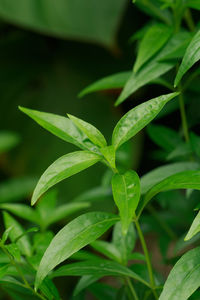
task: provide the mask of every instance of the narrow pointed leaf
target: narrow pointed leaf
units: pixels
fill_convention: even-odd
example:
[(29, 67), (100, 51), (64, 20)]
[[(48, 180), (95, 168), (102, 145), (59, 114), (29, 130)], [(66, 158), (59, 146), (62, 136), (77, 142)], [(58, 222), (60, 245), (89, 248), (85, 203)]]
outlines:
[(98, 91), (112, 89), (116, 89), (124, 87), (125, 84), (131, 75), (132, 73), (132, 71), (125, 71), (127, 72), (122, 72), (110, 75), (95, 82), (84, 89), (79, 95), (79, 97), (82, 97), (86, 95), (87, 94)]
[(89, 275), (85, 275), (81, 277), (76, 286), (73, 293), (74, 296), (78, 295), (81, 291), (85, 289), (93, 283), (99, 280), (102, 276)]
[(89, 141), (88, 140), (87, 136), (77, 128), (71, 120), (65, 117), (58, 115), (50, 113), (43, 112), (35, 110), (29, 109), (23, 107), (19, 107), (19, 109), (30, 117), (34, 120), (41, 126), (53, 134), (65, 141), (73, 144), (84, 150), (90, 150), (95, 151), (95, 145)]
[(116, 149), (135, 135), (141, 130), (156, 117), (157, 114), (159, 113), (166, 103), (178, 95), (178, 93), (170, 93), (172, 94), (163, 95), (156, 98), (150, 100), (139, 105), (132, 109), (121, 118), (114, 129), (112, 138), (112, 142), (114, 146)]
[(155, 169), (149, 172), (143, 176), (141, 178), (141, 194), (145, 194), (149, 190), (155, 185), (161, 181), (172, 175), (183, 171), (192, 170), (198, 170), (200, 166), (199, 165), (198, 163), (194, 162), (177, 162), (179, 163), (174, 163), (162, 166)]
[(32, 199), (32, 205), (34, 205), (41, 195), (57, 183), (91, 166), (97, 162), (101, 160), (101, 157), (97, 154), (86, 151), (79, 151), (71, 153), (70, 153), (63, 156), (58, 159), (51, 165), (48, 168), (43, 174), (39, 180), (33, 194)]
[(177, 86), (185, 73), (198, 61), (200, 60), (200, 29), (195, 35), (187, 48), (181, 64), (179, 68), (178, 72), (175, 79), (174, 85)]
[(192, 224), (184, 240), (186, 241), (190, 240), (193, 236), (200, 232), (200, 211), (199, 211)]
[[(10, 238), (12, 242), (16, 242), (14, 241), (25, 232), (25, 231), (19, 223), (12, 217), (6, 212), (4, 212), (3, 215), (5, 225), (6, 229), (10, 227), (12, 227), (12, 229), (9, 234), (9, 238)], [(22, 238), (18, 240), (16, 244), (17, 244), (22, 254), (27, 255), (25, 256), (30, 256), (32, 251), (31, 252), (31, 247), (29, 239), (27, 236), (23, 236)]]
[(92, 125), (76, 117), (69, 114), (68, 115), (68, 116), (71, 120), (94, 144), (99, 147), (104, 147), (108, 144), (107, 143), (105, 139), (101, 132), (95, 127)]
[(121, 255), (119, 249), (113, 244), (105, 241), (99, 240), (97, 240), (90, 244), (90, 246), (100, 253), (109, 258), (112, 260), (116, 261), (120, 263), (121, 261)]
[(163, 292), (161, 294), (159, 300), (185, 300), (189, 298), (200, 286), (199, 276), (200, 272), (200, 266), (199, 259), (200, 247), (191, 250), (184, 254), (180, 259), (175, 265), (171, 271), (164, 286)]
[(38, 288), (42, 281), (52, 269), (65, 260), (73, 254), (82, 248), (91, 243), (98, 238), (114, 224), (118, 219), (118, 217), (112, 214), (101, 212), (91, 212), (80, 216), (75, 219), (68, 224), (59, 231), (56, 235), (51, 242), (44, 255), (41, 261), (37, 274), (35, 284), (36, 288)]
[(144, 206), (157, 194), (160, 192), (176, 189), (195, 189), (200, 190), (200, 170), (195, 170), (197, 171), (186, 171), (178, 173), (168, 177), (151, 188), (147, 193), (144, 199)]
[(137, 72), (146, 61), (147, 61), (161, 49), (170, 37), (172, 30), (171, 28), (163, 24), (159, 23), (157, 23), (149, 28), (145, 34), (140, 44), (139, 48), (138, 53), (134, 67), (134, 72)]
[(39, 224), (40, 222), (39, 217), (36, 211), (35, 211), (30, 207), (26, 205), (22, 204), (12, 204), (8, 203), (8, 204), (5, 203), (0, 205), (0, 209), (3, 209), (8, 211), (17, 216), (34, 223)]
[(61, 267), (57, 270), (53, 272), (52, 276), (53, 278), (63, 276), (81, 276), (85, 275), (106, 276), (127, 276), (146, 284), (146, 282), (138, 275), (127, 267), (123, 266), (116, 262), (112, 262), (107, 260), (101, 259), (97, 259), (99, 260), (93, 261), (80, 262), (66, 265)]
[(131, 170), (122, 175), (118, 174), (114, 174), (114, 175), (112, 179), (112, 187), (114, 200), (119, 210), (122, 226), (122, 231), (125, 236), (127, 232), (129, 227), (129, 226), (132, 221), (139, 201), (140, 195), (140, 181), (138, 176), (137, 173)]

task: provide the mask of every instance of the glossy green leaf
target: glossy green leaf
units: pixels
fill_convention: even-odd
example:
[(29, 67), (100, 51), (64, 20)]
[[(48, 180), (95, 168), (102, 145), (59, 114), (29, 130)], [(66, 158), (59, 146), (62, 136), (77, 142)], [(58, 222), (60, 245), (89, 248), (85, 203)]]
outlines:
[(122, 226), (122, 231), (125, 236), (127, 232), (129, 227), (129, 226), (133, 219), (140, 197), (140, 181), (138, 176), (136, 172), (132, 170), (128, 171), (122, 175), (118, 174), (114, 174), (112, 180), (112, 187), (114, 200), (119, 210)]
[(191, 250), (184, 254), (180, 259), (175, 265), (171, 271), (164, 286), (163, 292), (161, 293), (160, 300), (185, 300), (189, 298), (200, 285), (199, 276), (199, 266), (200, 268), (199, 259), (200, 247)]
[(39, 180), (33, 194), (32, 199), (32, 205), (34, 205), (41, 195), (57, 183), (91, 166), (97, 162), (101, 160), (101, 157), (97, 154), (86, 151), (78, 151), (76, 152), (70, 153), (63, 156), (56, 160), (53, 164), (48, 167)]
[(171, 28), (163, 24), (159, 23), (157, 23), (149, 28), (145, 34), (140, 44), (137, 57), (134, 66), (134, 72), (137, 72), (145, 62), (146, 62), (161, 49), (170, 37), (172, 30)]
[(197, 171), (184, 171), (170, 176), (158, 183), (149, 190), (146, 195), (144, 201), (144, 206), (157, 194), (160, 192), (176, 189), (195, 189), (200, 190), (200, 170), (195, 170)]
[(90, 93), (92, 93), (98, 91), (106, 90), (111, 89), (118, 89), (124, 87), (124, 86), (131, 75), (132, 73), (132, 71), (125, 71), (127, 72), (122, 72), (110, 75), (95, 82), (90, 85), (80, 92), (79, 97), (82, 97)]
[(159, 113), (166, 103), (178, 95), (178, 93), (170, 93), (172, 94), (163, 95), (150, 100), (139, 105), (132, 109), (121, 118), (115, 127), (113, 132), (112, 141), (113, 144), (116, 149), (135, 135), (141, 130), (156, 117), (157, 114)]
[[(12, 227), (12, 229), (10, 232), (9, 236), (12, 242), (15, 242), (16, 239), (24, 233), (24, 230), (20, 224), (12, 217), (6, 212), (3, 212), (4, 223), (6, 228)], [(27, 236), (23, 236), (22, 238), (18, 240), (16, 244), (18, 245), (21, 252), (23, 254), (27, 256), (30, 256), (32, 252), (30, 242)]]
[(0, 154), (4, 152), (8, 151), (13, 148), (19, 143), (20, 139), (20, 138), (17, 133), (6, 131), (1, 131), (0, 134)]
[(87, 275), (106, 276), (128, 276), (141, 282), (147, 285), (148, 285), (141, 277), (132, 271), (128, 268), (121, 265), (116, 262), (112, 262), (107, 260), (101, 259), (97, 259), (99, 260), (92, 261), (80, 262), (66, 265), (61, 267), (57, 270), (53, 272), (52, 276), (53, 278), (63, 276), (78, 276)]
[(109, 146), (105, 147), (100, 149), (102, 150), (100, 150), (103, 155), (109, 164), (113, 169), (116, 169), (116, 165), (115, 163), (116, 157), (116, 153), (115, 148), (111, 145), (112, 146)]
[(51, 270), (63, 261), (82, 248), (91, 243), (99, 237), (106, 231), (118, 220), (117, 216), (108, 213), (100, 212), (91, 212), (80, 216), (75, 219), (68, 224), (59, 231), (56, 235), (51, 242), (44, 255), (41, 261), (37, 274), (35, 284), (36, 288), (38, 288), (42, 281)]
[(182, 61), (175, 79), (174, 85), (177, 86), (179, 83), (184, 74), (200, 59), (200, 29), (195, 35), (191, 41), (189, 45), (186, 50), (185, 54)]
[(67, 114), (68, 116), (75, 125), (90, 139), (93, 143), (99, 147), (104, 147), (108, 144), (107, 143), (104, 137), (100, 131), (97, 128), (90, 124), (76, 117), (69, 114)]
[(133, 223), (130, 224), (130, 225), (127, 233), (125, 237), (122, 233), (122, 226), (121, 222), (117, 222), (114, 227), (113, 232), (112, 239), (112, 243), (117, 249), (121, 249), (120, 250), (121, 261), (126, 265), (130, 255), (133, 250), (134, 249), (137, 238)]
[(8, 211), (17, 216), (27, 220), (36, 224), (38, 224), (40, 223), (39, 216), (36, 211), (35, 211), (30, 207), (26, 205), (22, 204), (15, 204), (11, 203), (5, 204), (7, 203), (0, 205), (0, 209), (3, 209)]
[(184, 240), (186, 241), (190, 240), (193, 236), (200, 232), (200, 211), (199, 211), (194, 220)]
[(161, 147), (168, 152), (174, 150), (179, 144), (183, 143), (183, 142), (179, 134), (174, 130), (172, 130), (172, 129), (162, 125), (156, 125), (152, 124), (154, 125), (150, 125), (147, 127), (147, 131), (150, 137), (157, 145)]
[(30, 117), (35, 121), (41, 126), (52, 133), (53, 134), (65, 141), (73, 144), (84, 150), (90, 150), (95, 151), (95, 145), (89, 141), (87, 136), (77, 128), (71, 120), (66, 117), (50, 113), (42, 112), (22, 107), (19, 107), (19, 109)]
[[(57, 0), (56, 4), (53, 0), (42, 0), (42, 4), (33, 0), (21, 0), (17, 3), (10, 0), (2, 1), (0, 4), (0, 18), (23, 27), (24, 28), (29, 28), (37, 32), (64, 39), (70, 39), (95, 43), (109, 47), (114, 46), (116, 33), (126, 4), (125, 0), (115, 0), (99, 2), (94, 6), (94, 2), (91, 0), (86, 1), (85, 3), (81, 0)], [(104, 24), (100, 23), (104, 18)]]
[[(27, 177), (20, 177), (11, 179), (8, 180), (0, 183), (0, 203), (5, 202), (11, 202), (21, 200), (28, 197), (32, 192), (36, 183), (37, 182), (35, 178)], [(10, 192), (11, 190), (12, 192), (12, 193)]]
[(119, 249), (113, 244), (105, 241), (99, 240), (97, 240), (90, 244), (95, 250), (107, 257), (120, 263), (121, 262), (121, 258), (120, 249)]
[(177, 162), (179, 163), (174, 163), (162, 166), (155, 169), (149, 172), (141, 177), (141, 193), (144, 194), (149, 190), (155, 185), (161, 181), (172, 175), (183, 171), (192, 170), (198, 170), (199, 168), (199, 164), (195, 162)]

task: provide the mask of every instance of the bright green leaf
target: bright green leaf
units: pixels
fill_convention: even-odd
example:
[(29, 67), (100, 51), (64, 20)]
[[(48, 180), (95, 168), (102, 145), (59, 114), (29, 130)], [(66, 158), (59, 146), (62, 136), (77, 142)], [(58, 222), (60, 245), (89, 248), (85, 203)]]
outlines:
[(200, 285), (199, 276), (199, 270), (200, 266), (199, 259), (200, 247), (191, 250), (184, 254), (180, 259), (175, 265), (171, 271), (164, 286), (163, 292), (161, 294), (159, 300), (185, 300), (189, 298)]
[(30, 117), (35, 121), (41, 126), (52, 133), (53, 134), (65, 141), (73, 144), (84, 150), (88, 150), (95, 151), (95, 145), (89, 141), (87, 136), (77, 128), (71, 120), (66, 117), (50, 113), (42, 112), (34, 110), (21, 107), (19, 107), (19, 109)]
[(100, 149), (101, 153), (103, 154), (105, 158), (113, 169), (116, 169), (115, 161), (116, 157), (116, 153), (115, 148), (111, 145), (112, 146), (108, 146)]
[(75, 125), (90, 139), (93, 143), (99, 147), (104, 147), (108, 144), (107, 143), (104, 137), (100, 131), (92, 125), (76, 117), (69, 114), (67, 114), (68, 116)]
[(178, 93), (170, 93), (172, 94), (163, 95), (156, 98), (150, 100), (139, 105), (132, 109), (121, 118), (115, 127), (113, 132), (112, 141), (113, 144), (116, 149), (135, 135), (141, 130), (156, 117), (157, 114), (159, 113), (166, 103), (178, 95)]
[(121, 262), (121, 258), (120, 249), (119, 249), (113, 244), (105, 241), (99, 240), (97, 240), (90, 244), (95, 250), (107, 257), (120, 263)]
[(199, 232), (200, 232), (200, 211), (199, 211), (192, 224), (184, 240), (187, 241), (189, 240), (195, 235)]
[(33, 209), (26, 205), (22, 204), (12, 204), (8, 203), (8, 204), (5, 203), (0, 205), (0, 209), (3, 209), (8, 211), (17, 216), (27, 220), (34, 223), (39, 224), (40, 221), (38, 217), (39, 217), (37, 213)]
[(137, 173), (131, 170), (122, 175), (118, 174), (114, 174), (112, 180), (112, 187), (114, 200), (119, 210), (122, 226), (122, 231), (125, 236), (127, 232), (129, 227), (129, 226), (133, 219), (140, 197), (140, 181), (138, 176)]
[(82, 248), (91, 243), (99, 237), (106, 231), (118, 220), (117, 216), (108, 213), (100, 212), (91, 212), (80, 216), (75, 219), (68, 224), (59, 231), (56, 235), (51, 242), (44, 255), (41, 261), (37, 274), (35, 284), (36, 288), (38, 288), (42, 281), (52, 269), (65, 260), (73, 254)]
[(82, 97), (88, 94), (93, 92), (111, 89), (118, 89), (124, 87), (124, 86), (131, 75), (132, 73), (132, 71), (125, 71), (127, 72), (122, 72), (110, 75), (95, 82), (90, 85), (83, 90), (79, 95), (79, 97)]
[(33, 194), (32, 199), (32, 205), (34, 205), (41, 195), (57, 183), (91, 166), (97, 162), (101, 160), (101, 157), (97, 154), (86, 151), (78, 151), (76, 152), (70, 153), (63, 156), (56, 160), (53, 164), (48, 167), (39, 180)]
[(13, 258), (19, 261), (20, 261), (21, 255), (20, 256), (20, 251), (18, 245), (14, 243), (11, 244), (5, 245), (4, 244), (4, 248), (6, 248), (6, 249)]
[(195, 35), (187, 48), (181, 64), (179, 68), (178, 72), (175, 79), (174, 85), (177, 86), (179, 83), (184, 74), (200, 59), (200, 29)]
[(137, 57), (134, 66), (134, 72), (137, 72), (145, 62), (146, 62), (161, 49), (170, 37), (172, 30), (171, 28), (163, 24), (159, 23), (157, 23), (149, 28), (145, 34), (140, 44)]

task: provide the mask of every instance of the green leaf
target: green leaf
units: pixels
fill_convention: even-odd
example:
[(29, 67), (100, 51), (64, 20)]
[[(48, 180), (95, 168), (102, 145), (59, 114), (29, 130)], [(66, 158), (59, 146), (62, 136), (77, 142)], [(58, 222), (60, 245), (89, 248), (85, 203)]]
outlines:
[(20, 138), (17, 133), (6, 131), (1, 131), (0, 134), (0, 154), (4, 152), (8, 151), (13, 148), (19, 143), (20, 139)]
[[(12, 227), (12, 229), (10, 232), (9, 236), (12, 242), (16, 242), (14, 241), (25, 232), (21, 225), (12, 217), (6, 212), (3, 212), (4, 223), (7, 230), (10, 227)], [(32, 252), (31, 247), (29, 240), (27, 236), (23, 236), (22, 238), (18, 240), (16, 244), (18, 245), (21, 252), (23, 254), (27, 256), (30, 256)]]
[(184, 171), (170, 176), (158, 183), (149, 190), (146, 195), (144, 201), (144, 206), (157, 194), (160, 192), (176, 189), (195, 189), (200, 190), (200, 171), (198, 170), (196, 171)]
[(82, 41), (96, 43), (110, 48), (116, 44), (116, 36), (119, 24), (126, 6), (127, 2), (123, 0), (119, 0), (101, 1), (96, 3), (95, 6), (93, 0), (89, 0), (84, 3), (82, 0), (58, 0), (56, 3), (51, 0), (42, 0), (42, 4), (33, 0), (21, 0), (18, 4), (10, 0), (1, 1), (0, 6), (0, 17), (7, 22), (10, 22), (24, 28), (28, 28), (37, 32), (56, 37), (66, 39)]
[(43, 224), (45, 228), (49, 227), (50, 225), (59, 221), (66, 217), (71, 215), (79, 211), (79, 210), (83, 210), (89, 207), (90, 205), (90, 203), (86, 202), (74, 202), (76, 203), (71, 203), (62, 205), (56, 208), (52, 214), (48, 216), (46, 220), (43, 220), (44, 224)]
[(174, 86), (176, 87), (179, 83), (184, 74), (200, 59), (200, 30), (199, 30), (192, 39), (188, 47), (187, 48), (181, 64), (179, 68), (178, 72), (175, 79)]
[(71, 120), (66, 117), (50, 113), (42, 112), (34, 110), (21, 107), (18, 108), (34, 120), (41, 126), (53, 134), (65, 141), (73, 144), (84, 150), (88, 150), (95, 151), (95, 145), (89, 141), (86, 135), (77, 128)]
[(20, 256), (20, 251), (18, 245), (14, 243), (6, 245), (3, 246), (7, 249), (7, 250), (12, 256), (12, 257), (18, 261), (20, 261), (21, 255)]
[(12, 231), (12, 226), (8, 228), (4, 231), (4, 232), (1, 239), (2, 243), (4, 244), (7, 240), (9, 236), (11, 229)]
[(190, 240), (193, 236), (200, 232), (200, 211), (199, 211), (194, 220), (184, 240), (186, 241)]
[(169, 152), (175, 149), (179, 144), (183, 144), (183, 142), (179, 134), (174, 130), (165, 126), (160, 125), (156, 125), (152, 124), (154, 125), (150, 125), (147, 127), (147, 131), (150, 137), (157, 145), (161, 147), (168, 152)]
[(110, 187), (104, 186), (98, 186), (84, 192), (78, 196), (74, 199), (73, 198), (73, 202), (80, 202), (84, 201), (91, 202), (98, 201), (102, 199), (111, 197), (112, 195), (112, 191)]
[(113, 231), (112, 240), (112, 244), (118, 249), (120, 249), (121, 261), (122, 261), (124, 265), (126, 265), (130, 255), (135, 246), (136, 240), (137, 238), (133, 223), (130, 224), (130, 225), (127, 233), (125, 237), (122, 233), (122, 226), (121, 222), (117, 222), (114, 227)]
[(101, 278), (101, 276), (89, 275), (85, 275), (81, 277), (76, 286), (73, 292), (73, 295), (76, 296), (83, 290), (85, 289), (93, 283), (97, 281)]
[(177, 162), (179, 163), (174, 163), (162, 166), (155, 169), (149, 172), (143, 176), (141, 178), (141, 193), (144, 194), (149, 190), (155, 185), (161, 181), (165, 179), (174, 174), (184, 171), (188, 170), (192, 170), (199, 169), (199, 164), (194, 162)]
[(200, 136), (197, 135), (192, 132), (191, 131), (190, 136), (191, 146), (195, 154), (200, 158)]
[(163, 292), (161, 294), (159, 300), (185, 300), (189, 298), (200, 285), (199, 276), (199, 267), (200, 269), (199, 259), (200, 247), (191, 250), (184, 254), (181, 258), (175, 265), (171, 271), (164, 286)]
[(67, 114), (68, 116), (75, 125), (88, 137), (91, 141), (92, 142), (97, 146), (101, 148), (102, 147), (106, 147), (107, 143), (104, 137), (100, 131), (92, 125), (76, 117), (69, 114)]
[(160, 96), (143, 103), (139, 105), (132, 109), (121, 118), (117, 124), (114, 129), (112, 138), (112, 142), (115, 148), (116, 149), (135, 135), (141, 130), (156, 117), (157, 114), (159, 113), (166, 103), (178, 95), (178, 93), (171, 93), (169, 94)]
[(90, 85), (80, 92), (79, 97), (82, 97), (90, 93), (92, 93), (98, 91), (106, 90), (111, 89), (118, 89), (124, 87), (125, 84), (131, 75), (132, 73), (132, 71), (124, 71), (126, 72), (122, 72), (110, 75), (95, 82)]
[(121, 263), (121, 257), (120, 250), (113, 244), (105, 241), (99, 240), (97, 240), (90, 244), (91, 247), (105, 256), (120, 263)]
[(110, 146), (105, 147), (100, 149), (102, 150), (100, 150), (103, 155), (113, 169), (116, 169), (116, 165), (115, 163), (116, 157), (116, 153), (115, 148), (112, 145)]
[(8, 211), (17, 216), (34, 223), (39, 224), (40, 224), (39, 216), (38, 216), (37, 212), (33, 210), (33, 209), (26, 205), (22, 204), (7, 204), (5, 203), (0, 205), (0, 209), (3, 209)]
[(65, 265), (59, 268), (58, 270), (54, 271), (51, 277), (56, 278), (54, 277), (67, 276), (80, 276), (85, 275), (106, 276), (127, 276), (137, 280), (145, 284), (146, 285), (148, 285), (141, 277), (132, 271), (128, 268), (117, 263), (102, 259), (97, 259), (99, 260), (91, 261), (81, 262)]
[(91, 166), (97, 162), (101, 160), (101, 157), (97, 154), (86, 151), (78, 151), (76, 152), (70, 153), (63, 156), (56, 160), (53, 164), (48, 167), (39, 180), (33, 194), (32, 199), (32, 205), (34, 205), (42, 194), (57, 183)]
[(160, 23), (157, 23), (149, 28), (145, 34), (140, 44), (137, 57), (134, 66), (134, 72), (137, 72), (145, 62), (146, 62), (162, 48), (170, 37), (172, 33), (172, 28)]
[[(22, 200), (23, 198), (27, 198), (32, 192), (36, 183), (36, 179), (28, 177), (18, 177), (20, 178), (16, 178), (10, 179), (4, 182), (1, 182), (0, 187), (0, 202), (9, 202), (13, 201)], [(12, 192), (12, 193), (10, 192), (11, 190)]]
[(140, 181), (138, 176), (136, 172), (131, 170), (126, 172), (126, 173), (122, 175), (118, 174), (114, 174), (112, 180), (112, 187), (114, 200), (119, 210), (122, 226), (122, 231), (125, 236), (127, 232), (129, 227), (129, 226), (132, 221), (134, 216), (135, 216), (135, 211), (137, 207), (140, 197)]
[(184, 157), (188, 159), (188, 161), (191, 157), (192, 153), (191, 145), (189, 144), (183, 143), (179, 143), (181, 144), (178, 144), (176, 148), (168, 154), (166, 158), (167, 160), (171, 160), (179, 158), (183, 158)]
[(143, 86), (158, 78), (162, 75), (169, 71), (169, 70), (173, 68), (174, 64), (175, 63), (169, 62), (159, 62), (154, 60), (152, 61), (151, 61), (145, 66), (137, 73), (132, 73), (125, 85), (123, 90), (122, 91), (115, 104), (116, 106), (120, 104), (126, 100), (129, 96)]
[(80, 216), (75, 219), (68, 224), (59, 231), (56, 235), (51, 242), (44, 255), (42, 259), (36, 276), (35, 286), (38, 288), (42, 281), (52, 269), (65, 260), (73, 254), (82, 248), (91, 243), (99, 237), (113, 225), (118, 219), (118, 217), (114, 215), (102, 212), (91, 212)]

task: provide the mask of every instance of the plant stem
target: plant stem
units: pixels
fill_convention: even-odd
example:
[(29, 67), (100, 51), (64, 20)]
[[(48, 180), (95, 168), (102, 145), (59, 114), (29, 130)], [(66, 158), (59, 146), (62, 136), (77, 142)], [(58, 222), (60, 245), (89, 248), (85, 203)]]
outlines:
[(139, 223), (137, 219), (134, 220), (135, 224), (139, 237), (143, 250), (146, 260), (147, 267), (149, 275), (150, 283), (151, 288), (154, 295), (155, 299), (159, 299), (158, 298), (155, 288), (155, 282), (152, 267), (150, 258), (146, 243), (144, 237)]
[(185, 15), (184, 17), (188, 27), (190, 31), (193, 31), (191, 32), (195, 31), (195, 25), (193, 20), (192, 17), (191, 11), (188, 9), (185, 11)]
[(139, 299), (133, 285), (132, 284), (130, 278), (127, 277), (126, 280), (129, 287), (130, 291), (133, 296), (133, 297), (135, 300), (139, 300)]
[(47, 299), (41, 295), (32, 288), (24, 276), (22, 271), (19, 266), (7, 250), (4, 246), (5, 245), (0, 244), (0, 247), (5, 254), (7, 255), (9, 259), (11, 264), (15, 267), (19, 275), (24, 283), (24, 285), (23, 286), (28, 289), (34, 294), (40, 298), (40, 299), (45, 300)]
[[(182, 125), (185, 140), (188, 144), (189, 140), (189, 133), (187, 121), (185, 107), (183, 95), (183, 94), (180, 90), (180, 93), (178, 97), (179, 97), (179, 104), (181, 117)], [(180, 89), (180, 84), (179, 87)]]

